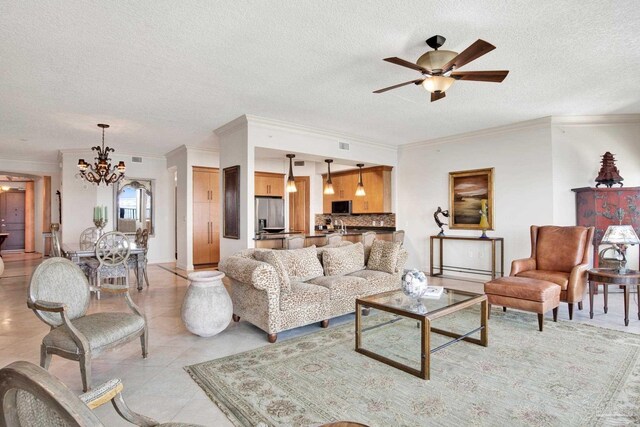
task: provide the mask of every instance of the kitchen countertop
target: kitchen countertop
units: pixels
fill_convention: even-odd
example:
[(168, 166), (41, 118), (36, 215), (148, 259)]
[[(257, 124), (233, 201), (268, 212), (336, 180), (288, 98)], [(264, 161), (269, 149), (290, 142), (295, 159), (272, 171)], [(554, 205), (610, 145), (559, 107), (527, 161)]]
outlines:
[[(252, 240), (263, 240), (284, 239), (291, 235), (299, 235), (303, 234), (307, 238), (317, 238), (326, 236), (326, 235), (338, 232), (338, 230), (314, 230), (308, 233), (296, 232), (264, 233), (256, 237)], [(396, 229), (393, 227), (357, 227), (351, 228), (347, 227), (347, 232), (342, 235), (349, 236), (360, 235), (368, 231), (374, 231), (380, 234), (386, 234), (393, 233)]]

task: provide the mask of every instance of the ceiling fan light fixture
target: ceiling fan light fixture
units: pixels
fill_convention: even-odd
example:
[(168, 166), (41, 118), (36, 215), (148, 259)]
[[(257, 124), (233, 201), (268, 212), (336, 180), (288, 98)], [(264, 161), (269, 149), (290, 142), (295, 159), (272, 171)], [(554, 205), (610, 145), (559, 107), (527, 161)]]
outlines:
[(325, 159), (328, 168), (327, 179), (324, 186), (323, 194), (327, 195), (331, 195), (335, 194), (334, 189), (332, 184), (331, 175), (330, 164), (334, 161), (331, 159)]
[(450, 88), (455, 81), (455, 79), (451, 77), (437, 76), (429, 76), (422, 82), (422, 86), (428, 91), (432, 93), (439, 93), (444, 92)]
[(453, 51), (443, 50), (436, 50), (434, 51), (430, 51), (422, 55), (416, 62), (416, 64), (422, 67), (435, 72), (446, 71), (441, 68), (459, 54)]
[(286, 157), (289, 158), (289, 172), (287, 180), (286, 188), (286, 192), (289, 193), (297, 192), (297, 190), (295, 182), (295, 178), (293, 174), (293, 168), (292, 170), (293, 165), (292, 162), (296, 155), (292, 154), (287, 154)]

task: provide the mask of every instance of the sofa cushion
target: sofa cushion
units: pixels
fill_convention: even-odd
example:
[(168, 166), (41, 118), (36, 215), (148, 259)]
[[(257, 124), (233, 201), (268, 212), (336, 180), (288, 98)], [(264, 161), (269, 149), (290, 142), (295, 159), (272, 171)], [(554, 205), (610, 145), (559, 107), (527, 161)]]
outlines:
[(286, 250), (278, 250), (272, 251), (277, 258), (281, 261), (287, 272), (291, 281), (295, 281), (304, 282), (323, 275), (323, 267), (318, 259), (315, 244), (306, 248)]
[(280, 309), (284, 311), (296, 309), (303, 307), (313, 306), (329, 301), (330, 295), (329, 290), (323, 287), (307, 283), (299, 282), (291, 282), (291, 287), (289, 291), (281, 292), (280, 297)]
[(380, 291), (387, 289), (398, 289), (402, 285), (399, 276), (392, 274), (380, 271), (366, 269), (351, 273), (347, 276), (352, 277), (357, 277), (365, 279), (370, 285), (370, 289)]
[(324, 276), (334, 276), (345, 275), (360, 270), (364, 269), (364, 248), (362, 243), (356, 243), (354, 244), (342, 247), (324, 249), (323, 256)]
[(279, 258), (275, 255), (275, 251), (271, 250), (262, 250), (260, 251), (256, 251), (252, 254), (256, 260), (270, 264), (275, 270), (281, 282), (281, 291), (289, 291), (291, 286), (290, 283), (290, 278), (286, 268)]
[(309, 283), (325, 288), (329, 290), (331, 299), (337, 299), (356, 296), (365, 295), (369, 293), (370, 284), (367, 280), (359, 277), (346, 275), (347, 276), (327, 276), (319, 277), (309, 281)]
[(551, 282), (561, 286), (561, 290), (567, 290), (570, 273), (561, 272), (555, 271), (533, 270), (521, 272), (515, 276), (529, 278)]
[(375, 270), (390, 273), (394, 273), (396, 268), (399, 253), (401, 245), (399, 242), (394, 242), (378, 240), (374, 240), (367, 264), (367, 268), (371, 270)]
[(325, 249), (327, 249), (341, 247), (352, 245), (353, 243), (349, 241), (342, 241), (340, 242), (335, 244), (327, 245), (319, 247), (316, 248), (318, 258), (321, 263), (323, 260), (323, 253)]

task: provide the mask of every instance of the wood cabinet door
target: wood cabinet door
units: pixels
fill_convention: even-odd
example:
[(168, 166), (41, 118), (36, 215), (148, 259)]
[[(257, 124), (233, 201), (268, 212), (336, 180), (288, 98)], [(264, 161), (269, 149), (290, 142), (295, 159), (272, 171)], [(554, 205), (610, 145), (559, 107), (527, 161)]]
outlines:
[(269, 178), (269, 196), (275, 196), (284, 197), (285, 193), (285, 189), (284, 178), (283, 176), (273, 176)]
[(212, 196), (211, 191), (210, 172), (205, 170), (193, 169), (193, 202), (208, 202)]
[(213, 262), (211, 258), (211, 239), (210, 216), (210, 212), (209, 203), (193, 203), (193, 264), (205, 264)]
[(220, 174), (218, 170), (215, 170), (210, 172), (210, 180), (212, 188), (212, 193), (213, 197), (209, 204), (209, 220), (211, 224), (210, 227), (210, 258), (212, 263), (217, 263), (220, 259), (220, 217), (221, 213), (220, 196)]
[(268, 196), (269, 194), (268, 190), (269, 182), (268, 178), (266, 176), (256, 173), (254, 179), (254, 192), (256, 196)]

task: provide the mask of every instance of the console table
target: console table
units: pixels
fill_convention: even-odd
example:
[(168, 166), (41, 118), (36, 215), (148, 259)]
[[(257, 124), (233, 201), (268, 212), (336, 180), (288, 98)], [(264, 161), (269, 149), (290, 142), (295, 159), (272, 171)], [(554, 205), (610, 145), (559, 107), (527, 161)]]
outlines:
[[(470, 274), (486, 275), (491, 276), (492, 280), (496, 278), (498, 273), (504, 277), (504, 239), (501, 237), (491, 237), (485, 238), (457, 236), (430, 236), (430, 276), (442, 276), (444, 271), (451, 271)], [(444, 265), (444, 259), (443, 244), (445, 240), (464, 241), (484, 243), (491, 243), (491, 270), (486, 270), (453, 265)], [(439, 240), (439, 265), (436, 274), (434, 266), (434, 241)], [(500, 247), (500, 266), (497, 271), (496, 248), (498, 243)]]

